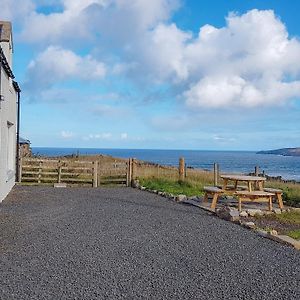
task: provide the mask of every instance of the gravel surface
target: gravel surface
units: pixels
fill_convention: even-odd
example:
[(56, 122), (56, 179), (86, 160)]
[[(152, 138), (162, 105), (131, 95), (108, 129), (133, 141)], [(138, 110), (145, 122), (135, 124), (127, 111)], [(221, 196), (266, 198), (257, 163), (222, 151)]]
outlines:
[(300, 299), (300, 252), (259, 236), (237, 225), (218, 219), (195, 207), (176, 203), (156, 195), (129, 188), (105, 188), (101, 189), (79, 188), (19, 187), (14, 188), (8, 197), (0, 205), (0, 299), (7, 299), (255, 299)]

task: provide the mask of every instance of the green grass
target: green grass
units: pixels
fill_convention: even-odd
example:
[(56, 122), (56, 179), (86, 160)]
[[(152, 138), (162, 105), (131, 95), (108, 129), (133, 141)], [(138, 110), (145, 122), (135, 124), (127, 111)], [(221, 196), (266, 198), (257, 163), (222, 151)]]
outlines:
[(267, 181), (266, 186), (269, 187), (277, 188), (283, 190), (283, 199), (286, 205), (293, 206), (300, 207), (300, 184), (298, 183), (287, 183), (275, 181)]
[(264, 216), (256, 216), (256, 218), (261, 219), (266, 218), (268, 219), (277, 221), (282, 224), (291, 224), (300, 225), (300, 212), (298, 211), (287, 211), (289, 212), (284, 212), (280, 214), (272, 214)]
[(293, 211), (289, 212), (285, 212), (280, 214), (276, 214), (275, 216), (276, 218), (279, 222), (284, 223), (295, 224), (300, 225), (300, 212), (298, 211)]
[(153, 190), (156, 190), (173, 194), (173, 195), (177, 195), (182, 194), (189, 196), (202, 195), (203, 193), (203, 185), (192, 182), (187, 181), (181, 182), (174, 180), (170, 179), (158, 178), (142, 178), (141, 177), (140, 182), (141, 185)]
[(289, 236), (293, 238), (293, 239), (300, 240), (300, 229), (298, 229), (296, 230), (290, 231), (287, 233), (288, 235)]

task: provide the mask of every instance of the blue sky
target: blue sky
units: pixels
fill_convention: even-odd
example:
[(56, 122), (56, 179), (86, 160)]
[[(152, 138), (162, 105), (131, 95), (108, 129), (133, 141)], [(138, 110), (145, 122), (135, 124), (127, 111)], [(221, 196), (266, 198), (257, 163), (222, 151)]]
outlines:
[(300, 128), (300, 31), (297, 13), (300, 9), (300, 1), (218, 0), (211, 1), (181, 0), (26, 0), (1, 0), (0, 19), (12, 21), (14, 30), (14, 72), (22, 90), (22, 112), (21, 135), (31, 140), (32, 146), (59, 147), (178, 149), (222, 150), (257, 150), (299, 146)]

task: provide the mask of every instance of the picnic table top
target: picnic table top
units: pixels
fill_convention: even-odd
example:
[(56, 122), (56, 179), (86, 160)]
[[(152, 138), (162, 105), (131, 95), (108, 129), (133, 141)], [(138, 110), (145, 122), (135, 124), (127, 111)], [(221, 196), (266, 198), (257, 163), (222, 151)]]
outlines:
[(232, 174), (224, 174), (219, 176), (223, 179), (225, 179), (239, 181), (266, 181), (266, 179), (265, 177), (255, 176), (244, 175)]

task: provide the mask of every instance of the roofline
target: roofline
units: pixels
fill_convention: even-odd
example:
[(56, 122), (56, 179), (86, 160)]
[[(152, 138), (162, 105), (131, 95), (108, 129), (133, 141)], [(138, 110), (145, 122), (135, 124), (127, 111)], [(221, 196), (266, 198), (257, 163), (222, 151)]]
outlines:
[(9, 78), (14, 79), (15, 77), (10, 67), (3, 51), (1, 45), (0, 48), (0, 63)]
[(13, 80), (13, 86), (16, 92), (20, 93), (21, 91), (20, 87), (19, 86), (18, 82), (17, 82)]

